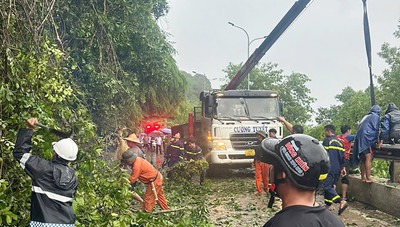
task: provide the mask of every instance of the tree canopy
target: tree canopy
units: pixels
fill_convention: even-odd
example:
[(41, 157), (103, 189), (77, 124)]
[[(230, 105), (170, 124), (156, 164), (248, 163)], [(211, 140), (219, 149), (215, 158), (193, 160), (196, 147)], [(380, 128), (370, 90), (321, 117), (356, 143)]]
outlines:
[(94, 121), (99, 127), (102, 132), (110, 131), (123, 125), (134, 128), (136, 122), (144, 116), (151, 115), (171, 116), (184, 98), (186, 87), (185, 77), (180, 73), (172, 56), (174, 49), (166, 39), (168, 35), (157, 26), (157, 19), (165, 14), (169, 10), (165, 0), (139, 1), (132, 0), (128, 1), (120, 0), (111, 2), (107, 1), (83, 1), (70, 0), (68, 1), (58, 1), (55, 7), (60, 10), (55, 11), (54, 16), (58, 26), (55, 32), (60, 34), (62, 42), (61, 48), (72, 57), (75, 66), (72, 72), (74, 78), (85, 95), (84, 100), (92, 115)]
[[(98, 135), (111, 134), (115, 129), (124, 125), (133, 128), (143, 115), (164, 114), (173, 115), (179, 108), (185, 97), (187, 84), (184, 75), (180, 73), (173, 58), (174, 50), (167, 40), (167, 34), (158, 27), (157, 20), (168, 12), (168, 6), (165, 0), (136, 1), (132, 0), (103, 1), (69, 0), (64, 1), (50, 0), (17, 0), (0, 2), (0, 145), (0, 225), (18, 225), (27, 226), (29, 220), (30, 180), (12, 157), (12, 152), (18, 129), (23, 126), (23, 117), (37, 117), (41, 123), (67, 131), (73, 130), (75, 140), (79, 146), (78, 160), (73, 164), (80, 183), (73, 206), (77, 214), (76, 225), (81, 226), (120, 226), (136, 224), (140, 214), (129, 209), (131, 195), (129, 191), (130, 187), (125, 175), (116, 163), (107, 162), (101, 158), (104, 142)], [(40, 129), (33, 134), (33, 153), (51, 160), (52, 151), (51, 142), (60, 139)]]

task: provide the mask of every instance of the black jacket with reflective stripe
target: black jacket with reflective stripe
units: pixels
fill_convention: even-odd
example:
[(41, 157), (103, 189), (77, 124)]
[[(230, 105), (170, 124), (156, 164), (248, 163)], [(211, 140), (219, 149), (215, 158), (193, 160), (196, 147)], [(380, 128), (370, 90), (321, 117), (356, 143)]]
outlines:
[(78, 186), (78, 181), (73, 169), (66, 164), (69, 163), (56, 157), (50, 162), (45, 159), (36, 156), (29, 153), (32, 147), (31, 142), (33, 131), (28, 129), (21, 129), (18, 133), (14, 151), (13, 154), (15, 159), (20, 162), (21, 166), (27, 174), (31, 177), (32, 181), (31, 210), (31, 215), (30, 220), (43, 223), (64, 224), (75, 224), (75, 213), (72, 207), (73, 199)]
[(185, 155), (187, 160), (199, 160), (203, 158), (202, 149), (201, 150), (200, 146), (196, 145), (195, 146), (194, 148), (190, 148), (190, 147), (185, 150)]
[(171, 143), (167, 148), (165, 153), (165, 157), (167, 161), (169, 167), (180, 161), (184, 156), (184, 147), (183, 143), (179, 140)]

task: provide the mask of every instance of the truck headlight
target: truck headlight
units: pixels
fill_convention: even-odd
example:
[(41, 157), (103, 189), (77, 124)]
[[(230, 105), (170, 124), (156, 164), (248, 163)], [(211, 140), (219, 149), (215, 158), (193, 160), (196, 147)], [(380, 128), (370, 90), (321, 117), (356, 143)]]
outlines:
[(224, 142), (217, 141), (213, 143), (215, 151), (216, 150), (226, 150), (226, 146)]

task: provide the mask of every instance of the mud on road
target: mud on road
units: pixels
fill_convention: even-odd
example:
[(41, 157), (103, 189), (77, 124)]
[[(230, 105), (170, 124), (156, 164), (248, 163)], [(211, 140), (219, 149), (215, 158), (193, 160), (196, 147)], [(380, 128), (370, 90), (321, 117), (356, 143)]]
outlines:
[[(206, 204), (209, 211), (209, 221), (216, 226), (262, 226), (277, 212), (281, 209), (281, 204), (279, 199), (277, 199), (272, 209), (267, 208), (269, 198), (269, 194), (259, 195), (254, 195), (255, 189), (254, 171), (249, 169), (241, 170), (224, 171), (220, 176), (210, 178), (211, 191), (215, 193), (210, 193), (206, 199)], [(400, 219), (375, 209), (367, 205), (350, 200), (348, 209), (339, 217), (346, 226), (400, 226)], [(323, 197), (320, 191), (317, 196), (317, 202), (323, 206)], [(337, 215), (338, 207), (332, 206), (332, 212)]]

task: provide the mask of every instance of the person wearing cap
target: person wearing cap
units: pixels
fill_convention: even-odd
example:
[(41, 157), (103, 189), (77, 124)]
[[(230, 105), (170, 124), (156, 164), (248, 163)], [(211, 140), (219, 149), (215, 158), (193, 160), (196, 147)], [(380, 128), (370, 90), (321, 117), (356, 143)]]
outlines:
[[(131, 184), (135, 183), (139, 179), (143, 184), (147, 184), (147, 188), (143, 198), (142, 209), (144, 211), (150, 212), (154, 209), (155, 201), (160, 206), (162, 210), (168, 210), (167, 202), (163, 190), (163, 178), (160, 172), (155, 169), (149, 162), (142, 158), (137, 156), (138, 155), (129, 150), (122, 154), (121, 162), (127, 164), (132, 167), (132, 172), (131, 176), (129, 180)], [(155, 195), (153, 191), (154, 189), (157, 196), (157, 201)], [(154, 188), (151, 186), (154, 185)]]
[(26, 129), (20, 129), (18, 133), (13, 154), (14, 158), (19, 162), (22, 168), (32, 180), (31, 208), (30, 217), (30, 226), (51, 226), (70, 227), (75, 226), (75, 213), (72, 207), (73, 200), (78, 186), (78, 181), (73, 168), (69, 167), (68, 163), (76, 159), (78, 151), (78, 147), (72, 139), (66, 138), (52, 144), (54, 151), (52, 161), (39, 157), (30, 153), (32, 146), (31, 137), (32, 139), (33, 131), (36, 128), (37, 118), (32, 118), (27, 121), (28, 125)]
[(325, 203), (328, 210), (333, 203), (340, 203), (339, 212), (339, 216), (347, 207), (347, 202), (340, 197), (336, 191), (334, 186), (341, 176), (343, 177), (346, 176), (346, 162), (344, 144), (335, 136), (336, 128), (334, 125), (329, 124), (324, 127), (324, 133), (326, 137), (322, 144), (326, 150), (329, 156), (330, 164), (330, 170), (323, 184), (324, 196)]
[[(266, 164), (268, 163), (261, 162), (262, 151), (261, 150), (261, 144), (262, 140), (266, 138), (266, 132), (262, 130), (256, 132), (257, 141), (256, 142), (257, 147), (255, 149), (255, 153), (254, 160), (253, 164), (255, 168), (256, 189), (256, 191), (254, 194), (260, 195), (268, 192), (269, 176), (269, 171), (270, 165)], [(263, 190), (261, 190), (261, 180), (263, 183)]]
[(128, 150), (129, 150), (134, 153), (139, 157), (144, 158), (144, 154), (140, 147), (137, 145), (141, 144), (141, 142), (138, 138), (135, 133), (133, 133), (128, 136), (129, 137), (124, 138), (129, 148)]
[(320, 186), (321, 182), (328, 174), (330, 166), (328, 154), (318, 140), (310, 136), (301, 134), (294, 134), (281, 140), (270, 138), (264, 139), (261, 145), (263, 154), (261, 161), (271, 164), (271, 186), (270, 191), (271, 195), (268, 207), (272, 207), (276, 195), (282, 200), (282, 210), (280, 211), (264, 225), (264, 227), (309, 226), (340, 226), (345, 227), (339, 218), (315, 202), (315, 194)]

